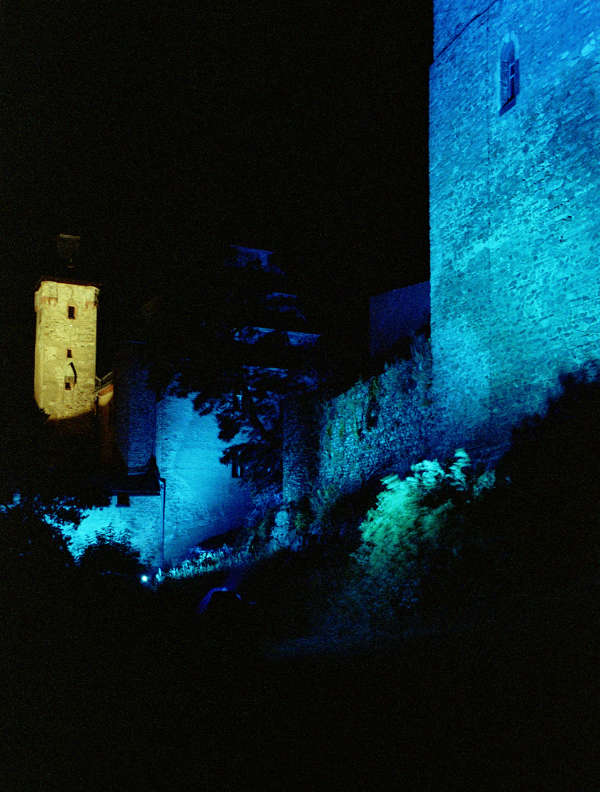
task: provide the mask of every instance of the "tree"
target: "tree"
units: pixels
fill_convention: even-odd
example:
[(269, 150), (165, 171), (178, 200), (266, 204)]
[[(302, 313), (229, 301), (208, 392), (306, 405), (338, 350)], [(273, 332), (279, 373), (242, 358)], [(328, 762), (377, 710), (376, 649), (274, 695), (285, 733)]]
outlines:
[(158, 392), (170, 392), (181, 396), (194, 395), (194, 407), (202, 415), (213, 413), (217, 419), (220, 438), (229, 444), (221, 459), (222, 463), (235, 465), (242, 477), (259, 489), (280, 480), (283, 408), (285, 400), (293, 394), (313, 390), (317, 384), (315, 369), (315, 335), (304, 334), (306, 322), (281, 272), (258, 259), (239, 265), (224, 265), (224, 251), (212, 249), (197, 263), (184, 256), (176, 258), (168, 279), (161, 284), (161, 296), (147, 303), (145, 328), (151, 382)]
[(20, 322), (7, 326), (0, 342), (0, 351), (10, 376), (4, 377), (0, 383), (0, 564), (3, 572), (0, 588), (7, 595), (2, 599), (9, 611), (16, 613), (29, 612), (34, 604), (37, 609), (42, 602), (51, 603), (50, 593), (69, 581), (74, 564), (63, 530), (65, 526), (79, 525), (83, 508), (104, 502), (103, 493), (92, 484), (96, 458), (95, 450), (88, 437), (62, 433), (37, 406), (33, 398), (32, 356), (24, 355), (24, 349), (33, 348), (33, 338)]

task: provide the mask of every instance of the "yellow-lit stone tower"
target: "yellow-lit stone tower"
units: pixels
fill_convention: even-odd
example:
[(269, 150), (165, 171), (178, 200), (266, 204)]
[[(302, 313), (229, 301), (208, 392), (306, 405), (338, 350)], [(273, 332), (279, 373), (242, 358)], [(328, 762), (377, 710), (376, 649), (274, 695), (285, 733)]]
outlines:
[(99, 292), (98, 286), (94, 283), (59, 277), (42, 277), (35, 292), (36, 332), (35, 353), (34, 394), (37, 404), (54, 420), (71, 419), (93, 413), (95, 397), (97, 305)]

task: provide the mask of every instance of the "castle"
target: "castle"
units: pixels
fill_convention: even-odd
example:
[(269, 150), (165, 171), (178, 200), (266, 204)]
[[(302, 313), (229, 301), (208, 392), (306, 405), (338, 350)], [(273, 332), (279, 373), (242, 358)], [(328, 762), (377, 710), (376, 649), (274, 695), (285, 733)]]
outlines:
[[(434, 58), (430, 70), (430, 285), (432, 372), (429, 393), (414, 394), (410, 371), (393, 394), (391, 372), (373, 381), (370, 389), (359, 385), (329, 405), (329, 426), (322, 431), (317, 466), (332, 481), (348, 480), (348, 487), (360, 485), (360, 475), (393, 464), (401, 473), (421, 457), (445, 457), (462, 445), (474, 459), (492, 465), (509, 443), (512, 429), (524, 416), (543, 411), (548, 396), (557, 391), (560, 374), (574, 370), (600, 354), (600, 285), (596, 250), (600, 234), (600, 217), (595, 209), (600, 169), (597, 153), (600, 142), (600, 5), (562, 0), (434, 0)], [(367, 404), (375, 392), (380, 393), (379, 421), (387, 424), (377, 440), (382, 448), (376, 460), (372, 446), (380, 429), (373, 420), (369, 427)], [(407, 311), (400, 298), (377, 301), (384, 312)], [(369, 449), (370, 470), (352, 470), (351, 460)], [(352, 409), (353, 441), (347, 431)], [(372, 328), (382, 323), (375, 317)]]
[[(595, 198), (600, 178), (600, 5), (589, 0), (434, 0), (434, 56), (430, 71), (430, 116), (429, 139), (431, 280), (430, 285), (432, 370), (424, 357), (420, 369), (403, 361), (322, 405), (315, 458), (302, 470), (300, 448), (308, 439), (302, 431), (302, 413), (289, 425), (284, 450), (283, 503), (295, 501), (308, 486), (350, 489), (390, 466), (401, 472), (424, 456), (445, 456), (461, 445), (475, 458), (491, 465), (508, 446), (512, 428), (526, 415), (543, 411), (548, 396), (556, 391), (561, 373), (573, 371), (600, 354), (600, 281), (596, 259), (600, 228)], [(36, 392), (63, 415), (74, 415), (93, 398), (91, 355), (96, 294), (93, 284), (75, 284), (44, 282), (39, 292), (38, 332), (47, 352), (36, 356)], [(182, 438), (190, 431), (191, 406), (183, 400), (156, 417), (156, 464), (165, 470), (175, 424)], [(372, 302), (372, 332), (403, 332), (401, 316), (414, 293), (402, 290)], [(61, 312), (60, 345), (51, 345), (48, 336), (57, 311)], [(155, 507), (152, 531), (157, 534), (164, 514), (155, 495), (148, 495)], [(183, 411), (180, 424), (168, 415)], [(136, 386), (144, 388), (142, 372)], [(79, 395), (72, 391), (75, 376)]]
[[(584, 0), (434, 0), (434, 56), (430, 71), (429, 167), (430, 189), (430, 297), (431, 361), (402, 361), (324, 404), (314, 476), (322, 490), (352, 491), (374, 476), (393, 471), (406, 474), (411, 464), (425, 458), (444, 458), (463, 446), (474, 460), (492, 466), (509, 446), (512, 430), (524, 417), (544, 411), (548, 397), (558, 392), (560, 374), (571, 372), (600, 355), (600, 285), (596, 250), (600, 236), (600, 217), (595, 207), (600, 173), (600, 5)], [(415, 299), (408, 288), (371, 301), (371, 349), (382, 327), (401, 329), (402, 315), (408, 315), (405, 296)], [(287, 494), (290, 501), (301, 495), (298, 487)]]
[(434, 59), (430, 71), (430, 168), (431, 331), (433, 358), (433, 383), (438, 429), (435, 445), (447, 451), (458, 444), (497, 455), (507, 444), (512, 426), (524, 416), (542, 410), (549, 392), (558, 385), (558, 376), (598, 356), (600, 348), (600, 283), (597, 258), (600, 220), (596, 207), (600, 170), (600, 5), (588, 0), (434, 0)]
[[(250, 496), (236, 463), (228, 467), (219, 462), (227, 445), (219, 436), (215, 415), (199, 415), (193, 408), (193, 394), (188, 399), (166, 394), (159, 399), (148, 383), (148, 369), (143, 355), (144, 345), (140, 338), (123, 337), (114, 360), (114, 369), (102, 378), (96, 377), (96, 327), (100, 286), (74, 277), (73, 267), (64, 274), (42, 277), (35, 292), (36, 330), (34, 388), (35, 401), (61, 433), (77, 432), (99, 442), (102, 487), (110, 493), (110, 505), (89, 510), (78, 529), (69, 532), (71, 548), (76, 555), (100, 533), (131, 541), (146, 561), (159, 565), (181, 559), (194, 544), (240, 525), (250, 508)], [(271, 333), (265, 322), (278, 321), (274, 336), (294, 350), (314, 344), (319, 336), (302, 330), (304, 320), (296, 305), (296, 296), (280, 291), (285, 284), (284, 274), (271, 260), (270, 251), (230, 245), (230, 255), (223, 264), (229, 280), (246, 271), (259, 288), (277, 286), (278, 292), (264, 292), (263, 314), (255, 316), (262, 326), (244, 328), (244, 346), (257, 358), (259, 342)], [(63, 234), (58, 237), (59, 250), (67, 248), (67, 267), (79, 242), (79, 238)], [(268, 346), (272, 357), (279, 350)]]

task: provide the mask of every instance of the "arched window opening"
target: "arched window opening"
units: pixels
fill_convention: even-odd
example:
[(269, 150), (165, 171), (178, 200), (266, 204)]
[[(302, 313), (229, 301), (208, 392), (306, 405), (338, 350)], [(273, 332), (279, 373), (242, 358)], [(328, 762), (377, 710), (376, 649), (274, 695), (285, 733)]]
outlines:
[(515, 47), (513, 41), (509, 41), (504, 44), (501, 52), (500, 65), (500, 113), (501, 115), (514, 106), (519, 89), (519, 62), (515, 54)]

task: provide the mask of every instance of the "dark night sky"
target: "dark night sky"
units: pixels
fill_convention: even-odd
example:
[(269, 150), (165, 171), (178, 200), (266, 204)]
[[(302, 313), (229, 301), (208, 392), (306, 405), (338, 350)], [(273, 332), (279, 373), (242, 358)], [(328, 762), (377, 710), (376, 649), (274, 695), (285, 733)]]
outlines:
[(84, 256), (104, 283), (117, 284), (120, 299), (137, 294), (137, 286), (167, 264), (179, 239), (194, 247), (205, 235), (277, 250), (286, 256), (292, 271), (306, 273), (305, 286), (314, 292), (334, 287), (347, 292), (375, 292), (427, 278), (427, 70), (430, 60), (431, 19), (428, 1), (402, 0), (360, 10), (324, 0), (303, 3), (296, 11), (272, 1), (156, 4), (142, 3), (48, 3), (7, 0), (2, 7), (2, 223), (3, 287), (31, 307), (31, 288), (57, 231), (82, 233)]

